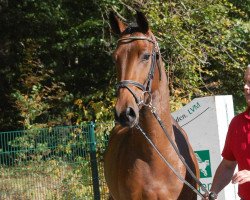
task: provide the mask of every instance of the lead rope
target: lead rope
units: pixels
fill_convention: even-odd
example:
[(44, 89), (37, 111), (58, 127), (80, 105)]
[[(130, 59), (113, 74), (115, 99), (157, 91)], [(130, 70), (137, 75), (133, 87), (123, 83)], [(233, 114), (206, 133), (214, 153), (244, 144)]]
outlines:
[[(152, 114), (154, 115), (164, 132), (174, 149), (180, 159), (185, 166), (188, 171), (192, 177), (200, 187), (205, 193), (205, 194), (209, 194), (208, 190), (204, 187), (200, 181), (198, 180), (193, 172), (187, 164), (184, 159), (183, 156), (181, 156), (177, 147), (171, 138), (166, 129), (162, 121), (156, 112), (155, 106), (154, 108), (151, 103), (148, 104), (143, 104), (146, 106), (150, 107), (151, 109)], [(203, 198), (205, 197), (202, 193), (195, 188), (182, 177), (164, 157), (150, 139), (142, 128), (138, 125), (136, 125), (136, 128), (140, 130), (147, 140), (156, 151), (161, 158), (164, 162), (175, 174), (178, 178), (178, 179), (184, 183), (190, 188), (198, 195)]]

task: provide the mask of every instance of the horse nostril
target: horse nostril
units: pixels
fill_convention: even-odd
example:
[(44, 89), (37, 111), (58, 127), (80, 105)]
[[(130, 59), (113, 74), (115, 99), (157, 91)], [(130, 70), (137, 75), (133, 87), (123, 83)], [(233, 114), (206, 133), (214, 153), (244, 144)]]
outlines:
[(137, 118), (136, 113), (134, 109), (130, 107), (127, 107), (124, 112), (118, 113), (116, 110), (115, 115), (115, 120), (118, 122), (123, 126), (127, 126), (132, 127), (136, 124), (137, 120)]
[(129, 120), (130, 121), (134, 120), (136, 117), (136, 115), (134, 109), (130, 107), (127, 107), (126, 112), (126, 116)]

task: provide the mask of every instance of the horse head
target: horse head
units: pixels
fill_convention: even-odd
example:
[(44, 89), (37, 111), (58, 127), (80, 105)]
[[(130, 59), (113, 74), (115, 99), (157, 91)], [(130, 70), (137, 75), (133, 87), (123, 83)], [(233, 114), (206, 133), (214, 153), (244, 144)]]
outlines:
[(136, 18), (136, 23), (130, 24), (128, 25), (121, 20), (111, 11), (109, 18), (112, 31), (119, 36), (118, 44), (113, 54), (113, 58), (116, 65), (118, 83), (117, 86), (118, 94), (115, 109), (115, 119), (123, 126), (133, 127), (139, 123), (139, 112), (142, 107), (151, 103), (152, 99), (152, 92), (158, 84), (154, 80), (154, 76), (158, 76), (160, 79), (160, 70), (155, 70), (156, 66), (159, 66), (159, 55), (160, 55), (158, 46), (154, 36), (150, 30), (147, 19), (141, 12), (137, 11)]

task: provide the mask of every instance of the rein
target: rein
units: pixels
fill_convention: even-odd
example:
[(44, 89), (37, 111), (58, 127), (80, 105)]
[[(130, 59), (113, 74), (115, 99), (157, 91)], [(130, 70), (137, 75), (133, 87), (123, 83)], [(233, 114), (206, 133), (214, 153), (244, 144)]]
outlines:
[[(196, 177), (192, 170), (190, 168), (185, 161), (185, 160), (181, 154), (180, 153), (176, 145), (171, 138), (166, 129), (162, 121), (156, 112), (155, 106), (154, 108), (151, 103), (147, 106), (151, 108), (151, 111), (154, 116), (157, 120), (164, 132), (171, 144), (177, 154), (179, 158), (182, 162), (192, 177), (200, 187), (205, 193), (205, 194), (209, 194), (209, 193), (205, 187), (202, 184)], [(179, 172), (175, 170), (173, 166), (169, 163), (159, 151), (152, 141), (151, 140), (147, 135), (145, 131), (138, 125), (136, 125), (136, 128), (139, 129), (144, 136), (150, 144), (156, 151), (163, 161), (174, 173), (180, 181), (181, 181), (189, 187), (194, 192), (198, 195), (203, 198), (204, 196), (200, 191), (195, 188), (181, 176)]]
[[(135, 40), (146, 40), (152, 43), (153, 43), (154, 47), (152, 52), (151, 65), (149, 73), (147, 78), (144, 84), (142, 84), (132, 80), (126, 80), (120, 81), (117, 85), (117, 91), (121, 88), (125, 88), (129, 90), (134, 97), (136, 102), (139, 107), (142, 103), (142, 105), (147, 106), (150, 108), (152, 113), (157, 120), (161, 127), (171, 144), (178, 156), (192, 177), (200, 187), (205, 193), (206, 195), (210, 193), (208, 191), (197, 178), (185, 161), (183, 157), (180, 153), (177, 146), (176, 145), (171, 138), (166, 129), (162, 121), (156, 111), (155, 107), (152, 106), (152, 100), (151, 89), (156, 63), (156, 52), (159, 53), (159, 48), (156, 42), (156, 41), (146, 37), (126, 37), (118, 40), (118, 42), (122, 42), (127, 43), (131, 42)], [(180, 173), (176, 170), (174, 168), (165, 158), (150, 139), (142, 128), (138, 125), (136, 125), (136, 128), (141, 132), (163, 161), (174, 173), (180, 181), (184, 183), (198, 195), (203, 198), (204, 197), (205, 197), (201, 192), (194, 187), (180, 175)], [(128, 85), (132, 85), (142, 90), (144, 94), (147, 93), (150, 98), (150, 100), (148, 103), (138, 98), (135, 93)], [(158, 64), (159, 73), (161, 73), (160, 71), (160, 67)]]

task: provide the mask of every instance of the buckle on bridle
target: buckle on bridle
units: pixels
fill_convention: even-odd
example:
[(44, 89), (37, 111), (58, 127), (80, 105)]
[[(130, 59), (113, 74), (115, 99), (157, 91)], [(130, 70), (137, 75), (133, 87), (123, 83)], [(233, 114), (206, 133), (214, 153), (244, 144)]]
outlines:
[[(148, 91), (144, 91), (142, 92), (143, 94), (143, 99), (140, 99), (139, 104), (138, 102), (138, 106), (143, 105), (144, 106), (151, 107), (152, 105), (152, 94)], [(146, 94), (148, 97), (149, 98), (146, 98)]]

